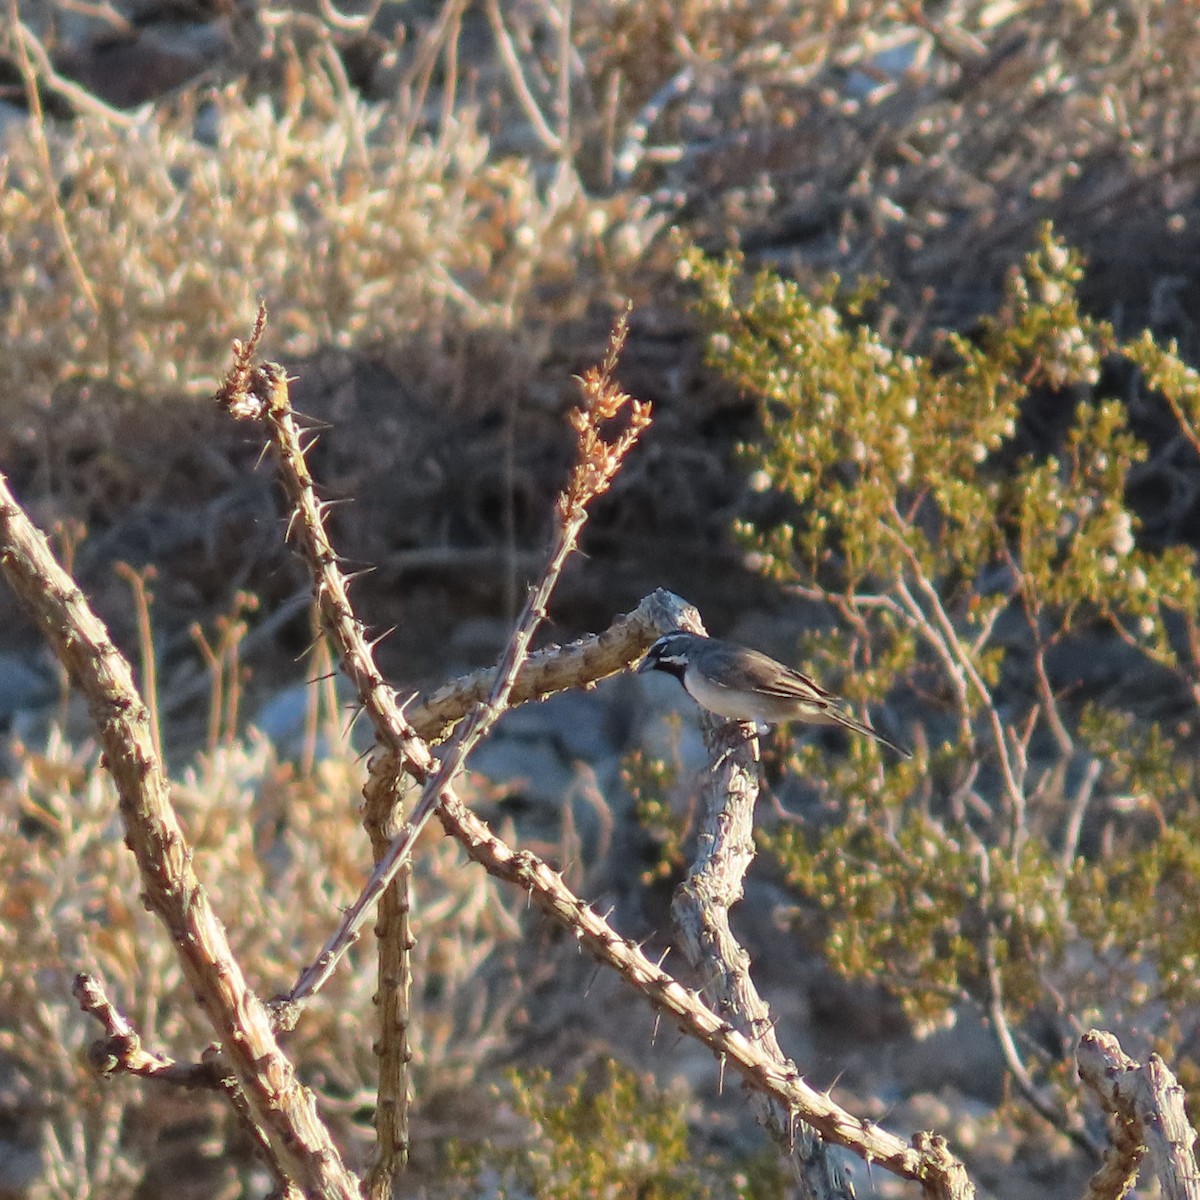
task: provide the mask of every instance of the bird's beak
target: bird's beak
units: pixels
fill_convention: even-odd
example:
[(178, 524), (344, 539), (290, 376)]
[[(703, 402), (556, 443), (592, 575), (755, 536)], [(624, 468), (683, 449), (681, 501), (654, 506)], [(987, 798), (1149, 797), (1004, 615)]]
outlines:
[(636, 673), (641, 674), (651, 669), (651, 661), (648, 654), (642, 657), (642, 659), (636, 669)]

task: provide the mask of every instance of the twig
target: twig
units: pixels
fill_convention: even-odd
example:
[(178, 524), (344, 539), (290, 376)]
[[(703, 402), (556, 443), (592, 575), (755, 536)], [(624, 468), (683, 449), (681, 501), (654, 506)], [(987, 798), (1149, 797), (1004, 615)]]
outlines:
[(146, 701), (150, 719), (150, 733), (156, 753), (161, 759), (163, 753), (162, 746), (156, 659), (150, 612), (153, 597), (148, 586), (157, 573), (152, 565), (139, 572), (124, 562), (117, 562), (114, 566), (115, 573), (130, 586), (135, 614), (142, 673), (142, 695)]
[(565, 169), (569, 167), (572, 149), (571, 122), (572, 118), (571, 103), (571, 90), (573, 51), (572, 36), (573, 0), (561, 0), (562, 9), (559, 22), (558, 41), (556, 116), (557, 120), (561, 167)]
[(1185, 410), (1174, 388), (1163, 388), (1159, 387), (1159, 394), (1164, 396), (1184, 436), (1196, 452), (1200, 455), (1200, 434)]
[(128, 18), (117, 11), (114, 5), (105, 1), (93, 3), (88, 0), (58, 0), (58, 7), (110, 25), (115, 34), (122, 37), (128, 37), (135, 33), (136, 28)]
[(1068, 820), (1063, 835), (1063, 844), (1059, 861), (1060, 869), (1065, 876), (1072, 868), (1078, 853), (1084, 818), (1098, 782), (1103, 772), (1103, 763), (1098, 757), (1089, 757), (1086, 767), (1077, 787), (1069, 812)]
[[(13, 19), (12, 28), (18, 43), (17, 49), (18, 57), (29, 60), (29, 66), (35, 73), (35, 90), (38, 83), (62, 96), (76, 112), (95, 117), (110, 125), (121, 128), (132, 128), (143, 119), (138, 113), (127, 113), (105, 103), (90, 91), (57, 72), (54, 68), (49, 56), (34, 32), (17, 19)], [(17, 0), (10, 0), (10, 13), (17, 15)], [(41, 112), (40, 97), (37, 98), (37, 112)], [(26, 75), (26, 68), (22, 65), (22, 75)], [(29, 111), (34, 112), (33, 103)]]
[(31, 58), (31, 49), (36, 48), (46, 58), (44, 51), (34, 34), (21, 22), (18, 0), (8, 0), (10, 34), (29, 109), (30, 128), (42, 175), (42, 183), (59, 247), (80, 294), (94, 314), (101, 310), (94, 289), (78, 256), (62, 205), (47, 136), (37, 77)]
[[(1015, 853), (1028, 833), (1025, 817), (1025, 798), (1022, 782), (1014, 770), (1011, 752), (1000, 715), (989, 687), (958, 637), (937, 590), (929, 579), (918, 557), (898, 531), (885, 526), (892, 534), (897, 544), (908, 561), (918, 588), (925, 597), (932, 613), (932, 619), (921, 626), (928, 639), (938, 650), (960, 689), (960, 700), (964, 722), (968, 709), (963, 681), (969, 680), (980, 697), (991, 731), (1009, 805), (1010, 826), (1009, 830), (1010, 850)], [(913, 598), (909, 598), (917, 613), (922, 613)], [(902, 521), (899, 512), (893, 507), (893, 516)]]
[[(303, 973), (286, 999), (293, 1004), (308, 997), (323, 985), (377, 903), (443, 796), (461, 769), (467, 755), (503, 711), (536, 628), (544, 618), (546, 605), (566, 559), (573, 551), (587, 516), (587, 505), (608, 489), (623, 459), (650, 421), (649, 408), (620, 392), (612, 378), (628, 324), (623, 316), (616, 327), (604, 364), (582, 377), (585, 405), (573, 411), (571, 419), (578, 435), (579, 451), (571, 476), (558, 502), (558, 527), (554, 546), (539, 583), (533, 589), (484, 702), (476, 707), (452, 740), (439, 766), (422, 780), (423, 792), (408, 822), (378, 864), (359, 897), (348, 908), (339, 927), (311, 965)], [(630, 424), (609, 443), (602, 434), (601, 424), (610, 420), (627, 411)], [(319, 570), (326, 565), (316, 556), (310, 559)], [(297, 510), (318, 516), (310, 504)], [(277, 387), (273, 392), (277, 403), (280, 396)]]
[(277, 1165), (261, 1130), (249, 1116), (246, 1103), (236, 1081), (222, 1065), (213, 1047), (198, 1064), (181, 1064), (169, 1058), (146, 1051), (137, 1032), (124, 1016), (109, 999), (100, 981), (86, 972), (76, 975), (72, 990), (83, 1012), (93, 1016), (104, 1028), (106, 1037), (91, 1044), (88, 1049), (88, 1060), (97, 1072), (106, 1077), (118, 1071), (192, 1090), (221, 1091), (243, 1119), (243, 1123), (271, 1170), (275, 1172), (276, 1194), (283, 1200), (300, 1200), (301, 1194), (290, 1179), (277, 1172)]
[(0, 475), (0, 568), (88, 702), (104, 749), (105, 762), (117, 788), (126, 840), (137, 860), (147, 905), (167, 927), (189, 984), (217, 1035), (253, 1123), (260, 1129), (278, 1176), (291, 1180), (308, 1195), (358, 1200), (358, 1188), (318, 1117), (311, 1094), (298, 1082), (291, 1064), (279, 1049), (266, 1008), (247, 984), (193, 866), (193, 854), (172, 807), (165, 770), (150, 737), (149, 713), (133, 685), (131, 670), (77, 586), (54, 559), (43, 535), (32, 525)]
[(358, 35), (366, 33), (373, 23), (382, 5), (382, 0), (373, 0), (363, 13), (355, 15), (345, 14), (335, 7), (332, 0), (319, 0), (319, 9), (321, 17), (329, 26), (341, 32)]
[[(705, 779), (696, 858), (672, 902), (672, 913), (688, 959), (700, 973), (704, 993), (715, 998), (717, 1011), (728, 1014), (732, 1025), (755, 1042), (763, 1053), (782, 1070), (797, 1070), (779, 1046), (768, 1007), (749, 978), (749, 956), (733, 935), (729, 921), (729, 908), (743, 896), (743, 877), (754, 856), (753, 813), (759, 790), (757, 746), (750, 727), (706, 718), (705, 736), (712, 765)], [(852, 1199), (854, 1190), (831, 1151), (803, 1122), (797, 1127), (795, 1112), (767, 1093), (754, 1093), (759, 1120), (789, 1156), (808, 1195), (815, 1200)]]
[(109, 999), (99, 980), (87, 973), (78, 973), (71, 989), (82, 1011), (95, 1018), (105, 1030), (105, 1039), (92, 1043), (88, 1050), (88, 1060), (100, 1074), (107, 1076), (120, 1071), (145, 1078), (163, 1081), (192, 1090), (218, 1090), (222, 1088), (224, 1074), (217, 1063), (210, 1061), (193, 1064), (181, 1064), (169, 1058), (146, 1051), (132, 1025)]
[(485, 10), (494, 35), (501, 59), (518, 102), (529, 120), (538, 138), (549, 152), (557, 154), (563, 151), (566, 143), (563, 137), (552, 129), (531, 91), (524, 75), (516, 48), (505, 24), (498, 0), (486, 0)]
[(1036, 591), (1010, 549), (1005, 547), (1004, 556), (1008, 569), (1016, 581), (1021, 611), (1028, 627), (1033, 648), (1033, 669), (1040, 705), (1062, 757), (1068, 760), (1074, 751), (1074, 742), (1062, 720), (1050, 681), (1046, 663), (1046, 645), (1041, 632), (1041, 607)]
[(904, 610), (910, 623), (919, 633), (938, 657), (956, 693), (960, 735), (968, 748), (974, 752), (976, 740), (970, 717), (970, 702), (966, 674), (951, 653), (944, 640), (934, 628), (932, 622), (903, 579), (897, 576), (894, 585), (903, 602)]
[[(1064, 1134), (1083, 1150), (1094, 1157), (1099, 1157), (1102, 1149), (1087, 1132), (1081, 1122), (1046, 1099), (1038, 1089), (1018, 1049), (1005, 1010), (1003, 981), (999, 965), (995, 921), (991, 914), (984, 913), (985, 930), (983, 936), (983, 962), (987, 991), (986, 1015), (1004, 1060), (1019, 1092), (1034, 1111), (1056, 1130)], [(980, 865), (981, 889), (986, 896), (992, 887), (986, 851), (981, 846), (976, 856)]]
[(669, 104), (687, 94), (695, 80), (695, 66), (689, 63), (665, 81), (653, 94), (628, 125), (621, 147), (613, 159), (614, 187), (623, 189), (629, 186), (638, 167), (645, 157), (647, 140), (651, 128)]
[[(220, 713), (225, 711), (225, 702), (222, 694), (223, 676), (221, 672), (214, 673), (214, 664), (211, 658), (212, 651), (205, 640), (202, 628), (198, 623), (189, 627), (187, 635), (200, 650), (207, 669), (190, 676), (172, 688), (161, 700), (161, 712), (167, 716), (172, 716), (193, 705), (207, 693), (210, 697), (208, 707), (213, 713), (210, 724), (219, 721)], [(311, 592), (305, 589), (295, 593), (274, 607), (272, 611), (254, 624), (239, 641), (239, 651), (244, 660), (250, 651), (269, 643), (283, 627), (312, 604)]]
[[(405, 146), (411, 141), (423, 116), (426, 98), (436, 69), (439, 56), (444, 52), (450, 54), (450, 48), (458, 37), (467, 0), (445, 0), (431, 26), (423, 32), (414, 50), (412, 65), (402, 78), (399, 91), (402, 113), (400, 145)], [(444, 138), (449, 128), (446, 122), (446, 107), (451, 101), (450, 95), (444, 95), (442, 106), (443, 119), (440, 133)]]

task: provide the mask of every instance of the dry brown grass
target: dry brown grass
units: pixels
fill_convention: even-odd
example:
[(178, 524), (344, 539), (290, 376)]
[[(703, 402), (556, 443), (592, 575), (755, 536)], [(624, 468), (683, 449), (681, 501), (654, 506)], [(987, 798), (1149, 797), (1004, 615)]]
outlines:
[[(138, 1181), (169, 1163), (193, 1173), (206, 1161), (216, 1176), (200, 1175), (197, 1194), (213, 1194), (248, 1167), (242, 1138), (223, 1102), (126, 1079), (99, 1080), (85, 1059), (96, 1026), (81, 1022), (70, 982), (82, 968), (98, 975), (149, 1046), (185, 1060), (198, 1058), (211, 1037), (167, 939), (140, 902), (136, 865), (121, 839), (114, 786), (88, 746), (75, 750), (55, 738), (43, 752), (24, 751), (0, 801), (0, 924), (0, 1049), (11, 1144), (43, 1147), (46, 1175), (37, 1194), (47, 1196), (125, 1196)], [(199, 758), (174, 787), (175, 802), (236, 953), (252, 968), (254, 985), (264, 996), (287, 989), (303, 955), (324, 938), (334, 911), (357, 893), (369, 851), (352, 809), (364, 770), (347, 746), (323, 760), (304, 778), (259, 736)], [(519, 934), (520, 901), (465, 864), (448, 840), (430, 837), (422, 847), (414, 888), (421, 915), (412, 1036), (417, 1086), (428, 1100), (463, 1089), (500, 1045), (503, 1024), (519, 994), (504, 956)], [(375, 987), (369, 939), (309, 1013), (289, 1044), (349, 1160), (362, 1166), (370, 1149), (369, 1118), (377, 1062), (359, 1024)]]
[[(149, 115), (127, 130), (88, 116), (50, 133), (55, 178), (44, 179), (31, 139), (13, 134), (2, 167), (0, 276), (10, 290), (2, 314), (2, 383), (11, 404), (39, 405), (65, 383), (102, 380), (144, 395), (210, 393), (232, 329), (248, 325), (261, 297), (272, 312), (272, 350), (295, 359), (324, 347), (395, 341), (454, 327), (491, 326), (511, 329), (522, 319), (532, 286), (570, 276), (592, 233), (608, 223), (601, 208), (570, 187), (543, 191), (530, 162), (492, 159), (476, 117), (466, 109), (435, 140), (405, 141), (394, 111), (338, 95), (328, 77), (310, 68), (301, 97), (283, 111), (266, 96), (251, 101), (238, 86)], [(84, 265), (96, 306), (74, 285), (65, 247), (48, 235), (54, 205), (60, 203), (73, 250)]]

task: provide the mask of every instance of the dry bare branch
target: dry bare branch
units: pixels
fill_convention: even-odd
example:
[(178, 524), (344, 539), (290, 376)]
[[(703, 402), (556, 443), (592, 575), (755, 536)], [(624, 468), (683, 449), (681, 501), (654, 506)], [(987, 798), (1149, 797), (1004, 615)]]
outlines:
[(10, 0), (10, 32), (13, 38), (15, 52), (26, 89), (32, 115), (40, 122), (42, 114), (38, 88), (44, 87), (56, 93), (69, 103), (75, 111), (91, 116), (117, 128), (131, 128), (143, 119), (141, 115), (124, 112), (105, 103), (91, 91), (56, 71), (48, 53), (35, 33), (19, 19), (19, 11), (15, 0)]
[[(920, 1151), (835, 1105), (830, 1098), (807, 1086), (794, 1066), (775, 1063), (758, 1044), (708, 1009), (701, 999), (659, 968), (567, 888), (560, 876), (534, 854), (512, 850), (464, 806), (450, 786), (443, 786), (434, 810), (446, 830), (491, 874), (522, 887), (545, 913), (569, 930), (597, 960), (614, 968), (631, 986), (737, 1069), (753, 1089), (771, 1094), (784, 1109), (816, 1128), (822, 1136), (897, 1174), (921, 1182), (926, 1197), (958, 1200), (972, 1193), (964, 1172), (937, 1137), (922, 1134)], [(232, 413), (265, 418), (285, 464), (284, 482), (297, 508), (305, 511), (299, 527), (308, 558), (318, 567), (316, 590), (320, 610), (343, 656), (343, 662), (387, 751), (372, 762), (368, 789), (393, 787), (402, 768), (427, 785), (434, 778), (428, 745), (415, 734), (377, 670), (345, 594), (345, 584), (328, 541), (287, 400), (286, 373), (276, 365), (248, 370), (245, 350), (239, 346), (234, 368), (218, 397)], [(612, 480), (602, 458), (616, 453), (608, 443), (594, 448), (601, 461), (580, 465), (567, 490), (563, 505)], [(689, 622), (680, 602), (656, 594), (646, 607), (666, 619), (666, 627), (686, 627)], [(598, 395), (595, 408), (601, 418), (612, 408), (613, 396)], [(280, 1004), (279, 1019), (295, 1020), (296, 1008)], [(313, 967), (317, 977), (331, 969), (323, 957)], [(635, 638), (635, 627), (624, 630), (623, 637)]]
[(537, 137), (547, 149), (556, 154), (564, 148), (565, 138), (552, 129), (549, 122), (541, 110), (526, 80), (519, 53), (505, 24), (503, 14), (497, 0), (486, 0), (485, 10), (495, 38), (500, 57), (514, 92)]
[[(1032, 1110), (1094, 1158), (1099, 1158), (1103, 1150), (1089, 1134), (1080, 1117), (1058, 1105), (1039, 1090), (1030, 1071), (1021, 1054), (1009, 1022), (1000, 961), (1000, 934), (990, 922), (982, 935), (980, 970), (984, 973), (987, 990), (986, 1018), (1017, 1090)], [(981, 842), (975, 842), (972, 847), (982, 891), (986, 896), (992, 889), (990, 861), (986, 849)]]
[(100, 1074), (108, 1076), (119, 1071), (171, 1083), (185, 1088), (216, 1090), (222, 1087), (222, 1074), (216, 1062), (208, 1061), (197, 1064), (181, 1064), (170, 1058), (146, 1051), (135, 1029), (111, 1001), (99, 980), (86, 972), (76, 976), (72, 991), (82, 1011), (94, 1017), (105, 1029), (105, 1038), (92, 1044), (88, 1050), (89, 1061)]
[(1125, 1195), (1133, 1184), (1140, 1161), (1148, 1151), (1166, 1200), (1200, 1200), (1200, 1177), (1194, 1153), (1196, 1134), (1188, 1121), (1184, 1105), (1184, 1091), (1160, 1057), (1154, 1053), (1144, 1066), (1124, 1053), (1115, 1035), (1094, 1029), (1081, 1037), (1077, 1050), (1078, 1074), (1110, 1115), (1110, 1144), (1103, 1167), (1092, 1179), (1088, 1194), (1089, 1200), (1106, 1200)]
[(219, 1049), (214, 1047), (199, 1063), (179, 1063), (169, 1058), (146, 1051), (136, 1030), (111, 1001), (99, 980), (86, 972), (76, 975), (72, 991), (84, 1012), (94, 1017), (105, 1029), (106, 1037), (91, 1044), (88, 1050), (89, 1063), (102, 1075), (111, 1075), (119, 1071), (189, 1089), (199, 1089), (223, 1092), (244, 1121), (245, 1126), (268, 1166), (275, 1174), (276, 1191), (282, 1200), (300, 1200), (301, 1194), (290, 1179), (278, 1172), (273, 1154), (260, 1129), (248, 1114), (244, 1099), (235, 1081), (221, 1063)]
[(56, 179), (47, 136), (37, 74), (30, 54), (36, 49), (48, 67), (48, 58), (35, 35), (20, 20), (18, 0), (8, 0), (9, 37), (23, 85), (42, 176), (42, 183), (48, 199), (53, 225), (59, 246), (80, 294), (90, 309), (98, 312), (99, 306), (93, 286), (84, 269), (70, 232), (59, 195), (59, 185)]
[[(509, 707), (542, 700), (562, 691), (589, 686), (627, 669), (660, 634), (674, 628), (689, 628), (699, 619), (693, 608), (661, 588), (643, 599), (635, 609), (615, 619), (606, 631), (563, 645), (532, 652), (520, 670), (509, 697)], [(437, 741), (475, 705), (483, 700), (494, 682), (496, 668), (490, 666), (444, 684), (426, 697), (418, 696), (404, 711), (416, 734), (428, 741)]]
[[(718, 1012), (727, 1013), (732, 1024), (782, 1070), (797, 1070), (779, 1046), (769, 1009), (749, 976), (749, 955), (734, 937), (729, 921), (729, 908), (742, 898), (744, 875), (754, 857), (753, 814), (759, 791), (758, 746), (751, 726), (705, 718), (705, 736), (712, 764), (705, 779), (695, 861), (672, 901), (672, 912), (687, 957), (701, 975), (703, 992), (713, 999)], [(789, 1156), (811, 1200), (852, 1200), (853, 1186), (828, 1148), (803, 1122), (797, 1128), (796, 1113), (767, 1093), (753, 1093), (758, 1119)]]
[(807, 1084), (793, 1064), (781, 1065), (764, 1052), (759, 1041), (735, 1029), (729, 1021), (713, 1013), (698, 996), (648, 959), (639, 947), (625, 939), (563, 883), (561, 876), (531, 852), (513, 851), (448, 790), (436, 813), (440, 821), (471, 857), (491, 873), (524, 889), (541, 910), (568, 930), (593, 957), (617, 971), (627, 983), (675, 1021), (684, 1033), (696, 1038), (735, 1068), (750, 1088), (769, 1095), (784, 1109), (815, 1128), (826, 1140), (846, 1147), (862, 1158), (900, 1176), (920, 1183), (928, 1200), (966, 1200), (974, 1194), (963, 1166), (949, 1154), (943, 1138), (928, 1133), (915, 1135), (911, 1146), (864, 1119), (856, 1117)]

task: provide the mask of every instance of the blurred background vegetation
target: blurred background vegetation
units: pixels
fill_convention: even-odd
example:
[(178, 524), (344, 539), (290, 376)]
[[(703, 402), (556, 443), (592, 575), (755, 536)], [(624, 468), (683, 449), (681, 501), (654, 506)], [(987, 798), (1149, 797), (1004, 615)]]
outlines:
[[(417, 686), (494, 657), (540, 551), (568, 446), (562, 416), (626, 296), (636, 305), (621, 380), (656, 407), (657, 425), (596, 514), (556, 599), (554, 636), (601, 628), (657, 585), (697, 603), (710, 626), (805, 665), (917, 744), (913, 764), (882, 763), (870, 745), (780, 738), (769, 748), (777, 814), (763, 812), (764, 857), (741, 919), (765, 980), (803, 998), (791, 1032), (864, 1113), (949, 1133), (996, 1195), (1076, 1186), (1098, 1142), (1072, 1084), (1070, 1050), (1081, 1026), (1108, 1024), (1137, 1056), (1157, 1048), (1195, 1089), (1195, 860), (1197, 429), (1200, 226), (1200, 19), (1188, 5), (1159, 2), (764, 3), (450, 0), (350, 7), (213, 0), (28, 1), (7, 8), (0, 100), (0, 464), (124, 645), (136, 649), (140, 611), (115, 563), (151, 570), (159, 702), (185, 814), (264, 993), (280, 988), (352, 892), (367, 850), (353, 838), (358, 772), (333, 695), (315, 703), (298, 750), (242, 731), (311, 670), (294, 662), (313, 639), (302, 567), (282, 546), (285, 515), (258, 450), (206, 403), (261, 296), (271, 310), (265, 350), (295, 374), (297, 406), (329, 426), (310, 460), (328, 495), (353, 498), (333, 519), (340, 549), (377, 569), (355, 592), (394, 678)], [(97, 1085), (78, 1056), (91, 1033), (69, 999), (75, 969), (99, 969), (149, 1041), (195, 1056), (205, 1037), (162, 939), (148, 924), (86, 731), (7, 596), (0, 597), (0, 712), (12, 726), (6, 780), (0, 1042), (7, 1194), (122, 1195), (178, 1184), (180, 1154), (202, 1195), (236, 1194), (251, 1169), (227, 1113), (125, 1080)], [(417, 1171), (478, 1122), (479, 1097), (500, 1063), (543, 1061), (559, 1084), (519, 1079), (496, 1102), (549, 1129), (585, 1123), (588, 1089), (634, 1101), (635, 1082), (594, 1068), (600, 1054), (649, 1045), (652, 1022), (628, 1022), (622, 1044), (583, 998), (589, 971), (526, 925), (522, 907), (430, 839), (424, 847)], [(626, 774), (661, 819), (620, 868), (568, 820), (534, 820), (522, 789), (477, 778), (477, 802), (621, 906), (629, 934), (668, 938), (664, 893), (687, 835), (688, 774), (647, 751)], [(353, 1157), (369, 1145), (370, 973), (361, 956), (291, 1045)], [(728, 1102), (687, 1113), (692, 1136), (727, 1154), (732, 1188), (775, 1194)], [(455, 1146), (459, 1186), (505, 1171), (506, 1186), (553, 1194), (541, 1148), (524, 1165)], [(726, 1194), (707, 1174), (652, 1194)], [(675, 1117), (661, 1121), (665, 1162), (681, 1165)], [(663, 1052), (659, 1075), (712, 1081)], [(591, 807), (623, 816), (620, 796), (592, 786)], [(630, 724), (623, 697), (604, 720)]]

